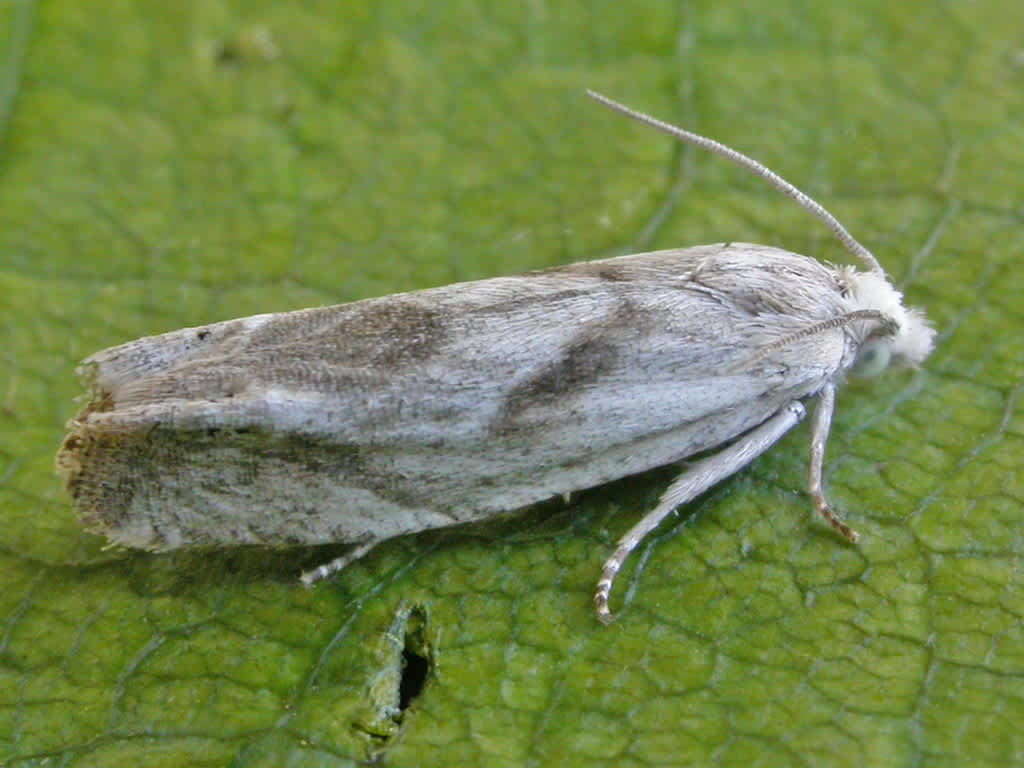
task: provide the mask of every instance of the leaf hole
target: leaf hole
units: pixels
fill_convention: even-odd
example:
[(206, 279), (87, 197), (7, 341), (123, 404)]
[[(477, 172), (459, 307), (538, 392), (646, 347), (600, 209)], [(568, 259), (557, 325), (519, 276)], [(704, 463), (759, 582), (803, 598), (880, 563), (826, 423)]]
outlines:
[(376, 759), (384, 752), (402, 729), (406, 716), (415, 705), (428, 686), (436, 661), (427, 626), (427, 613), (424, 607), (402, 600), (382, 637), (377, 653), (381, 665), (369, 677), (367, 689), (367, 708), (352, 724), (353, 731), (366, 739), (370, 756)]
[(415, 607), (410, 610), (404, 629), (404, 639), (401, 657), (402, 668), (399, 683), (399, 720), (413, 704), (424, 690), (432, 669), (432, 655), (426, 634), (426, 611), (421, 607)]
[(430, 663), (428, 658), (406, 647), (402, 654), (403, 669), (399, 689), (399, 709), (404, 713), (420, 695), (425, 685), (430, 669)]

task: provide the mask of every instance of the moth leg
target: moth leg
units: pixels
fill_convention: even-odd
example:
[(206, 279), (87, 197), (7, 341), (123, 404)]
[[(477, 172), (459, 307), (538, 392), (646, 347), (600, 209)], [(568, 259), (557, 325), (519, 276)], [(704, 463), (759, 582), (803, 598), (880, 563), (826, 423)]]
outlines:
[(362, 557), (379, 543), (380, 539), (371, 539), (356, 545), (343, 555), (335, 558), (309, 571), (304, 572), (300, 577), (303, 584), (307, 587), (311, 587), (317, 582), (327, 578), (339, 572), (356, 560)]
[(832, 509), (824, 495), (822, 487), (822, 477), (825, 451), (835, 405), (836, 387), (832, 384), (827, 384), (818, 395), (818, 402), (812, 416), (811, 427), (812, 432), (808, 490), (816, 511), (832, 528), (852, 542), (856, 542), (860, 535), (840, 519)]
[(787, 432), (805, 417), (807, 411), (799, 401), (793, 401), (763, 423), (717, 453), (694, 463), (668, 487), (655, 508), (621, 538), (613, 554), (604, 564), (594, 599), (598, 620), (607, 625), (612, 619), (608, 606), (610, 594), (616, 575), (629, 555), (651, 531), (657, 527), (668, 514), (681, 505), (691, 500), (722, 480), (739, 471), (774, 444)]

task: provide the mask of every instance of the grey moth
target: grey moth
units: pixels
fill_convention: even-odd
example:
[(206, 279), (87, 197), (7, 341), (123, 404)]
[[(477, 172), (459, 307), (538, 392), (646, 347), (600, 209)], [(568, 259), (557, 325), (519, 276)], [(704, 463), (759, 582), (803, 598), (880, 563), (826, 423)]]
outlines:
[(841, 534), (854, 541), (857, 535), (833, 513), (822, 492), (822, 465), (838, 385), (851, 370), (882, 371), (890, 361), (918, 366), (931, 352), (934, 332), (919, 311), (908, 308), (877, 262), (825, 209), (762, 165), (729, 148), (590, 93), (608, 107), (749, 168), (825, 222), (864, 267), (834, 267), (776, 247), (730, 242), (632, 255), (298, 311), (252, 316), (143, 338), (93, 354), (77, 369), (90, 398), (70, 424), (56, 461), (84, 524), (120, 545), (151, 550), (238, 545), (290, 546), (350, 542), (349, 553), (304, 575), (307, 584), (326, 577), (388, 538), (487, 518), (696, 456), (652, 509), (627, 533), (603, 567), (595, 598), (598, 617), (607, 623), (613, 580), (630, 552), (670, 512), (749, 463), (803, 418), (805, 401), (815, 399), (808, 490), (818, 514)]

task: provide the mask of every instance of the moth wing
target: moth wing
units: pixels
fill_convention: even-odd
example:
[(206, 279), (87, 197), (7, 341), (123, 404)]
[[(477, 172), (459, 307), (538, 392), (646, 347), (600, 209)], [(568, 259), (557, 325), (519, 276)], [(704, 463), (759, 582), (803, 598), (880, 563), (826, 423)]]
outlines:
[[(842, 346), (833, 338), (814, 341), (832, 349), (786, 349), (749, 367), (744, 365), (763, 345), (809, 322), (778, 305), (793, 293), (794, 273), (819, 294), (827, 294), (829, 271), (808, 259), (782, 251), (740, 244), (667, 251), (578, 264), (534, 274), (458, 284), (331, 307), (247, 318), (142, 340), (93, 356), (96, 377), (114, 406), (92, 418), (145, 429), (155, 424), (174, 429), (258, 428), (382, 451), (457, 456), (482, 463), (496, 485), (512, 474), (527, 475), (539, 466), (575, 466), (588, 480), (570, 473), (567, 482), (594, 484), (710, 448), (761, 422), (786, 402), (810, 394), (835, 372)], [(602, 456), (602, 466), (582, 469)]]
[(221, 355), (229, 353), (232, 346), (263, 325), (279, 315), (264, 314), (196, 327), (187, 328), (142, 338), (100, 351), (86, 358), (78, 368), (78, 373), (87, 387), (95, 393), (112, 393), (129, 384), (150, 378), (186, 365), (192, 360), (201, 359), (214, 351)]
[[(93, 365), (104, 407), (86, 407), (67, 446), (69, 473), (105, 519), (132, 520), (167, 502), (168, 487), (179, 486), (172, 504), (182, 530), (155, 534), (149, 521), (130, 540), (160, 539), (164, 545), (216, 540), (230, 524), (232, 540), (277, 541), (287, 528), (287, 541), (349, 540), (475, 519), (676, 461), (733, 439), (791, 401), (815, 392), (837, 369), (843, 348), (840, 333), (827, 350), (781, 350), (747, 365), (759, 348), (808, 321), (788, 314), (771, 291), (792, 292), (792, 269), (808, 272), (812, 290), (828, 291), (827, 270), (804, 258), (778, 250), (769, 270), (743, 246), (724, 245), (622, 257), (525, 275), (455, 285), (324, 308), (240, 320), (211, 326), (223, 334), (200, 351), (188, 345), (197, 328), (166, 335), (167, 355), (153, 339), (94, 355)], [(96, 467), (119, 467), (128, 461), (132, 497), (111, 499)], [(139, 456), (152, 465), (177, 465), (151, 479)], [(237, 496), (257, 500), (238, 510)], [(735, 280), (721, 279), (725, 267), (736, 271)], [(256, 507), (273, 513), (252, 519)]]

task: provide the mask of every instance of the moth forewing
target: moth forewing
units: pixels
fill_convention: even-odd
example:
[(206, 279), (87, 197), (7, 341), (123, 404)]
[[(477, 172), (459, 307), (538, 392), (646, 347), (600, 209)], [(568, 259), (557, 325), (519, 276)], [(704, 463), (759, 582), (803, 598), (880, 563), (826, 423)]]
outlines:
[[(243, 330), (238, 320), (145, 339), (93, 355), (84, 367), (95, 396), (74, 425), (63, 455), (69, 483), (86, 516), (119, 543), (161, 549), (229, 542), (273, 545), (371, 540), (486, 517), (708, 451), (763, 421), (789, 401), (813, 391), (841, 364), (845, 348), (837, 334), (810, 367), (799, 354), (729, 372), (769, 341), (794, 331), (784, 304), (752, 325), (737, 314), (734, 300), (709, 276), (733, 269), (775, 292), (796, 273), (829, 292), (829, 271), (805, 259), (776, 249), (732, 244), (627, 256), (515, 278), (501, 278), (284, 315)], [(431, 328), (415, 342), (393, 334), (399, 307), (406, 318), (418, 307), (430, 307)], [(765, 261), (791, 267), (782, 274), (751, 275)], [(222, 339), (197, 355), (188, 339)], [(178, 350), (178, 359), (150, 354), (149, 348)]]
[[(750, 462), (803, 417), (803, 399), (819, 396), (813, 427), (809, 490), (820, 514), (841, 533), (855, 535), (829, 511), (820, 478), (836, 385), (868, 342), (914, 364), (928, 355), (932, 334), (921, 315), (908, 310), (868, 253), (868, 272), (832, 267), (782, 249), (743, 243), (722, 243), (579, 263), (518, 276), (463, 283), (334, 306), (246, 318), (145, 338), (94, 354), (79, 369), (92, 398), (73, 421), (56, 460), (85, 523), (117, 543), (150, 549), (247, 544), (278, 546), (351, 542), (350, 553), (303, 576), (307, 584), (323, 578), (390, 537), (485, 518), (718, 449), (683, 472), (652, 512), (626, 535), (604, 567), (595, 598), (600, 619), (609, 620), (608, 600), (615, 575), (632, 549), (668, 512)], [(766, 170), (760, 174), (821, 217), (806, 197)], [(722, 145), (697, 137), (713, 152)]]

